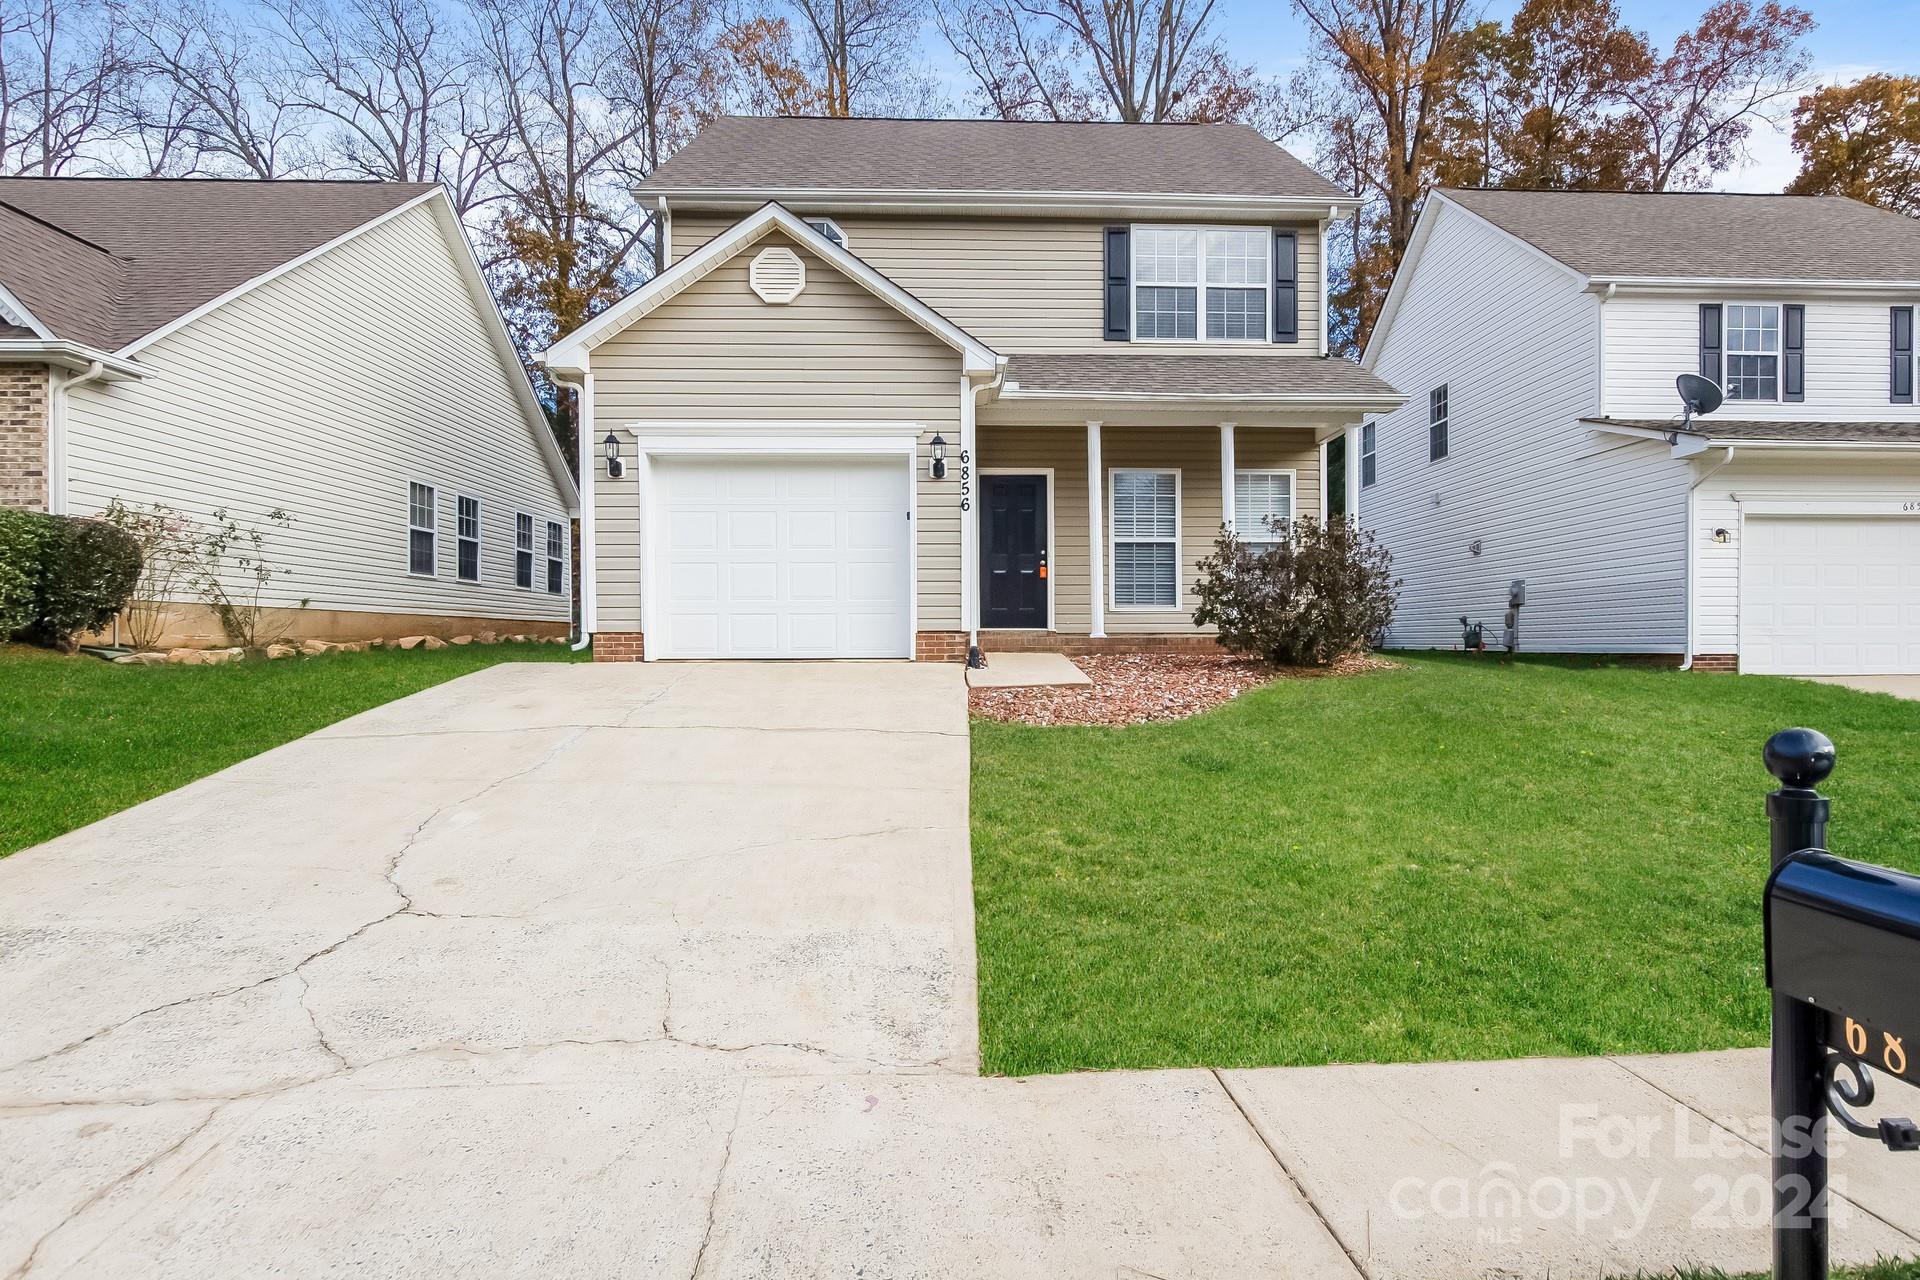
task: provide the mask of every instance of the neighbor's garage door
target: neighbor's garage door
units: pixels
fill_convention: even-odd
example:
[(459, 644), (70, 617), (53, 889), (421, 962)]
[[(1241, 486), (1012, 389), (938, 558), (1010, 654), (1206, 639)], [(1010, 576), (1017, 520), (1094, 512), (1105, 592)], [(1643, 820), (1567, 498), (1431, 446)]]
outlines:
[(1920, 674), (1920, 520), (1864, 517), (1748, 517), (1741, 557), (1741, 670), (1785, 674)]
[(652, 605), (662, 613), (662, 625), (647, 624), (649, 649), (666, 658), (763, 658), (908, 657), (912, 651), (909, 617), (909, 472), (906, 458), (733, 458), (656, 458), (651, 467), (655, 507)]

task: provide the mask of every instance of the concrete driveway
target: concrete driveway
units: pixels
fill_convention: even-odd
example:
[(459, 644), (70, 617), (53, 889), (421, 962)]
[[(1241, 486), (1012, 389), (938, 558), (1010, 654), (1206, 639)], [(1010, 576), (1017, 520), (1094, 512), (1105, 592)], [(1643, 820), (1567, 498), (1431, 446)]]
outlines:
[(1351, 1274), (1345, 1257), (1209, 1072), (1008, 1081), (977, 1078), (965, 697), (959, 668), (909, 664), (548, 665), (503, 665), (377, 709), (0, 864), (0, 1276), (473, 1276), (1120, 1275)]
[(1816, 676), (1802, 677), (1814, 682), (1838, 685), (1865, 692), (1881, 693), (1901, 699), (1920, 701), (1920, 675), (1862, 675), (1858, 676)]

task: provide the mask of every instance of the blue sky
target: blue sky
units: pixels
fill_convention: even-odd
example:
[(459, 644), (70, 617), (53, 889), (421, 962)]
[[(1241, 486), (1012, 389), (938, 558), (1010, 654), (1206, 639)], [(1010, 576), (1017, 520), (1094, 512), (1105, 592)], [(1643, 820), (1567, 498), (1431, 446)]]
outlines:
[[(1848, 81), (1874, 71), (1913, 73), (1920, 68), (1920, 49), (1914, 34), (1920, 26), (1920, 2), (1820, 3), (1800, 0), (1819, 24), (1808, 39), (1816, 76), (1827, 82)], [(1237, 55), (1272, 73), (1286, 73), (1300, 62), (1307, 42), (1301, 22), (1288, 0), (1219, 0), (1221, 24)], [(1751, 164), (1725, 176), (1719, 185), (1728, 190), (1778, 191), (1799, 168), (1784, 131), (1756, 134)], [(1650, 0), (1618, 0), (1625, 21), (1662, 45), (1695, 22), (1709, 0), (1657, 3)], [(1486, 16), (1504, 18), (1517, 7), (1516, 3), (1489, 0)]]

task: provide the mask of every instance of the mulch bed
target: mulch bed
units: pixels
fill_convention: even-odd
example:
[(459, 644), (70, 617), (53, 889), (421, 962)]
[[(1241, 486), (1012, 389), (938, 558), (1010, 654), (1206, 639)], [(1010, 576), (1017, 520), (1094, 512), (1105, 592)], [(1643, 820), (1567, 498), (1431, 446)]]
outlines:
[(1227, 655), (1169, 654), (1131, 654), (1075, 657), (1071, 660), (1093, 680), (1093, 685), (1007, 689), (978, 688), (969, 691), (970, 710), (977, 716), (1035, 725), (1091, 725), (1118, 726), (1186, 718), (1219, 705), (1247, 691), (1279, 679), (1336, 677), (1394, 668), (1397, 664), (1372, 656), (1354, 656), (1322, 668), (1273, 667), (1261, 662)]

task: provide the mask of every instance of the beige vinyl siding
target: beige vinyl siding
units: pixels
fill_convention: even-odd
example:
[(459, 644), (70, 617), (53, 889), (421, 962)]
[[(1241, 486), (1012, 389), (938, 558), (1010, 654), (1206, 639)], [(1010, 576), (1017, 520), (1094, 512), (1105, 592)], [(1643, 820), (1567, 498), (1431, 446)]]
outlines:
[[(1144, 611), (1106, 609), (1107, 634), (1189, 632), (1198, 562), (1210, 553), (1221, 527), (1220, 437), (1217, 427), (1103, 426), (1103, 467), (1180, 469), (1180, 610)], [(1087, 437), (1085, 427), (1035, 427), (1000, 425), (980, 427), (978, 448), (982, 470), (1053, 469), (1053, 526), (1049, 538), (1049, 583), (1054, 595), (1055, 630), (1068, 634), (1085, 634), (1091, 626), (1088, 539)], [(1295, 512), (1302, 515), (1318, 515), (1319, 455), (1311, 430), (1250, 427), (1242, 424), (1235, 431), (1236, 470), (1295, 469)], [(1103, 510), (1110, 512), (1111, 481), (1103, 476)]]
[[(429, 204), (375, 227), (175, 331), (137, 354), (144, 379), (71, 389), (65, 419), (71, 510), (98, 513), (116, 496), (131, 503), (162, 502), (202, 519), (221, 506), (244, 524), (265, 526), (266, 511), (284, 507), (295, 519), (289, 531), (270, 530), (267, 557), (285, 573), (273, 580), (266, 602), (285, 607), (306, 599), (312, 609), (560, 621), (569, 617), (568, 597), (513, 586), (513, 513), (521, 511), (568, 526), (567, 502), (536, 442), (513, 386), (522, 371), (505, 366), (453, 254), (467, 252)], [(436, 486), (438, 577), (408, 574), (408, 497), (412, 480)], [(482, 581), (473, 584), (456, 578), (456, 494), (479, 498), (482, 518)]]
[[(958, 450), (960, 365), (958, 353), (811, 253), (800, 251), (807, 273), (806, 288), (791, 304), (766, 305), (748, 287), (749, 264), (762, 247), (791, 242), (775, 234), (749, 247), (594, 351), (596, 439), (613, 429), (631, 443), (635, 424), (706, 422), (816, 423), (905, 422), (921, 425), (916, 543), (919, 630), (953, 630), (959, 627), (959, 487), (953, 477), (935, 483), (925, 473), (929, 440), (938, 433)], [(640, 516), (635, 467), (620, 481), (596, 475), (598, 590), (597, 621), (600, 631), (642, 630)]]
[[(1115, 349), (1103, 340), (1104, 228), (1111, 223), (1097, 220), (904, 217), (878, 218), (836, 214), (832, 218), (846, 233), (851, 251), (980, 340), (1002, 353)], [(1305, 355), (1318, 354), (1320, 233), (1314, 224), (1298, 224), (1300, 342), (1284, 346)], [(737, 218), (706, 214), (674, 214), (671, 251), (676, 262), (733, 224)], [(1218, 350), (1225, 344), (1172, 345), (1174, 350)]]

